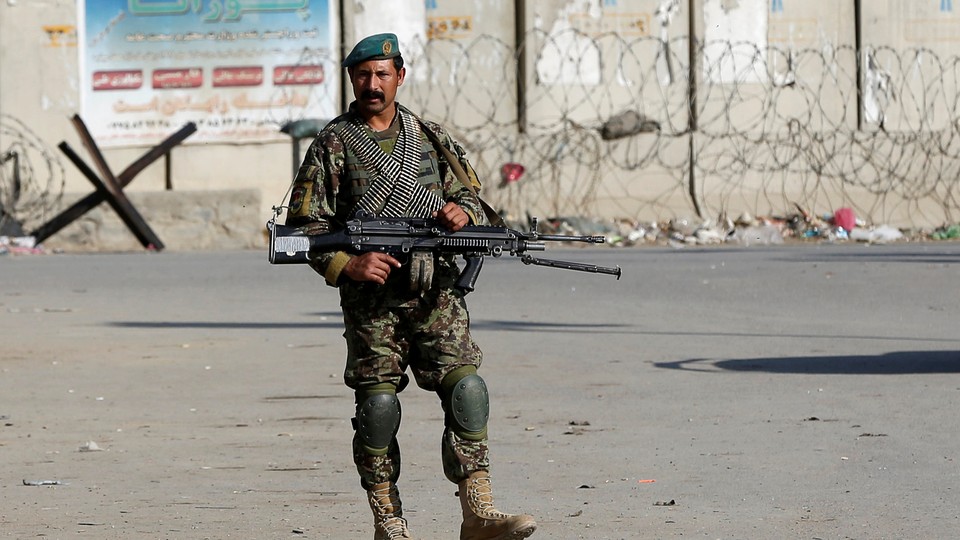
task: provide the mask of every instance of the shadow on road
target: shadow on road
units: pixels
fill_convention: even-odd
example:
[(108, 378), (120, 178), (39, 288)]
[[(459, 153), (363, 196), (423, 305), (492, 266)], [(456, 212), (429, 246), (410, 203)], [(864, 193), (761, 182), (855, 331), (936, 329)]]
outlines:
[[(802, 252), (802, 260), (806, 263), (814, 262), (833, 263), (898, 263), (943, 265), (960, 263), (960, 257), (949, 251), (939, 250), (932, 247), (923, 249), (887, 251), (878, 249), (874, 250), (832, 252), (828, 251)], [(780, 261), (795, 261), (794, 257), (779, 257)], [(791, 256), (796, 256), (796, 252), (791, 252)]]
[(852, 375), (892, 375), (946, 373), (960, 373), (960, 351), (900, 351), (880, 355), (808, 356), (781, 358), (763, 358), (722, 360), (708, 359), (693, 359), (674, 362), (663, 362), (653, 364), (660, 368), (704, 372), (730, 371), (751, 372), (762, 372), (782, 374), (829, 374)]
[(110, 326), (121, 328), (156, 329), (200, 329), (245, 330), (294, 329), (343, 328), (342, 320), (334, 321), (285, 323), (281, 322), (231, 322), (225, 321), (221, 322), (209, 321), (130, 321), (110, 322)]
[(611, 323), (566, 323), (510, 320), (480, 320), (471, 322), (471, 328), (476, 330), (495, 331), (528, 332), (601, 333), (610, 333), (619, 329), (619, 333), (634, 333), (632, 332), (623, 332), (623, 329), (632, 327), (631, 325)]

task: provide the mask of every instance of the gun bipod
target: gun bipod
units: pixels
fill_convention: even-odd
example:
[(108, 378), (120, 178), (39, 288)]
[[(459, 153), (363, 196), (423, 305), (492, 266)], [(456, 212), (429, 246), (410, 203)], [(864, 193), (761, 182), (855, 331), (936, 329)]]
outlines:
[(583, 263), (548, 259), (542, 259), (527, 255), (522, 255), (521, 260), (524, 264), (550, 267), (587, 272), (615, 275), (619, 281), (622, 272), (620, 266), (612, 267), (607, 267)]

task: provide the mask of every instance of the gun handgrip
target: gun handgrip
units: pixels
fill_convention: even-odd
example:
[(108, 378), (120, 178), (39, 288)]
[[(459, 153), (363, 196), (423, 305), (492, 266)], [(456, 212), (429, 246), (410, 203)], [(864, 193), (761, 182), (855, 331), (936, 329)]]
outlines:
[(464, 294), (471, 292), (475, 289), (475, 283), (479, 275), (483, 261), (483, 255), (474, 253), (472, 254), (465, 254), (464, 257), (466, 264), (455, 284), (455, 286), (464, 292)]

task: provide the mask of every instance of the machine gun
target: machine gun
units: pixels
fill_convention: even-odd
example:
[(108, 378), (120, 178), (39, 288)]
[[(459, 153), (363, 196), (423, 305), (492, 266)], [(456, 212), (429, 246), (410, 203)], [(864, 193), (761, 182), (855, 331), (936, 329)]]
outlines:
[(504, 227), (467, 225), (454, 233), (433, 219), (425, 218), (387, 218), (363, 216), (347, 221), (343, 229), (323, 234), (305, 235), (293, 227), (277, 224), (272, 220), (266, 225), (270, 231), (269, 262), (273, 264), (306, 264), (319, 253), (341, 251), (357, 254), (382, 251), (401, 260), (417, 251), (460, 254), (464, 256), (466, 264), (455, 285), (467, 292), (472, 291), (482, 266), (483, 255), (498, 257), (505, 253), (520, 257), (523, 263), (571, 270), (622, 276), (620, 267), (605, 267), (575, 262), (541, 259), (528, 255), (527, 251), (542, 251), (546, 249), (546, 242), (581, 242), (594, 244), (605, 243), (605, 236), (572, 236), (537, 233), (537, 218), (531, 219), (531, 232), (527, 233)]

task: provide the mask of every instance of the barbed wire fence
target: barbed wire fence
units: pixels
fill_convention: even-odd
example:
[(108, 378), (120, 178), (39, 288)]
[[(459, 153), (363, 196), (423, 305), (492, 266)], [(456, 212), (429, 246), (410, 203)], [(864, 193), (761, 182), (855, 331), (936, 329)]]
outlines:
[(16, 236), (43, 223), (58, 206), (62, 197), (66, 176), (61, 160), (27, 125), (11, 115), (0, 113), (0, 230), (11, 236)]
[[(876, 223), (891, 221), (900, 226), (927, 226), (956, 221), (960, 209), (960, 57), (942, 57), (932, 50), (880, 48), (857, 51), (853, 47), (795, 48), (724, 42), (697, 43), (692, 55), (686, 35), (667, 42), (651, 37), (629, 39), (619, 34), (588, 35), (572, 30), (557, 34), (530, 31), (519, 49), (488, 35), (468, 41), (435, 39), (424, 44), (425, 53), (413, 66), (402, 99), (427, 117), (445, 124), (462, 142), (485, 179), (485, 196), (509, 214), (604, 215), (627, 220), (664, 219), (685, 214), (712, 220), (742, 212), (767, 215), (796, 211), (827, 212), (844, 205), (853, 207), (863, 219)], [(528, 171), (518, 182), (501, 181), (500, 168), (505, 163), (521, 163)]]
[[(714, 220), (746, 212), (755, 215), (787, 214), (797, 208), (824, 214), (842, 205), (854, 207), (864, 220), (906, 227), (955, 223), (960, 215), (960, 58), (921, 48), (856, 50), (852, 47), (795, 48), (726, 42), (696, 43), (692, 52), (687, 35), (665, 41), (655, 37), (630, 37), (611, 33), (589, 35), (573, 30), (549, 34), (537, 29), (527, 33), (519, 48), (495, 36), (481, 35), (471, 39), (433, 39), (421, 44), (422, 54), (408, 59), (408, 78), (399, 100), (429, 119), (440, 122), (464, 144), (484, 183), (484, 197), (515, 219), (526, 215), (600, 217), (629, 221), (662, 220), (680, 216)], [(26, 231), (42, 222), (59, 203), (65, 178), (62, 162), (25, 124), (10, 115), (0, 114), (0, 220), (20, 222)], [(526, 172), (520, 177), (501, 173), (508, 164), (521, 164)], [(315, 54), (304, 56), (304, 63), (318, 63)], [(320, 60), (336, 69), (333, 59)]]

